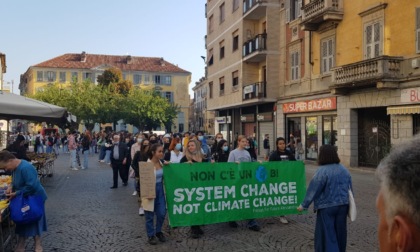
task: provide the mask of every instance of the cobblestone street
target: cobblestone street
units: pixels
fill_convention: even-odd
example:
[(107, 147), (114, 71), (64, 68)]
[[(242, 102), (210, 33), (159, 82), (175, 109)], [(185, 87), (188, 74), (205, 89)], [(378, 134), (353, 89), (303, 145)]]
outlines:
[[(46, 204), (47, 221), (49, 230), (43, 236), (44, 251), (81, 251), (85, 252), (98, 251), (122, 251), (126, 252), (137, 251), (283, 251), (313, 251), (314, 242), (313, 235), (315, 216), (311, 208), (308, 214), (288, 216), (289, 224), (281, 224), (278, 218), (259, 219), (262, 228), (261, 232), (254, 232), (247, 229), (244, 221), (239, 222), (240, 226), (236, 229), (229, 228), (226, 223), (210, 225), (203, 227), (205, 234), (201, 239), (189, 239), (189, 228), (178, 228), (170, 230), (165, 223), (164, 228), (168, 241), (154, 246), (148, 244), (145, 230), (144, 217), (138, 216), (137, 196), (132, 196), (134, 188), (132, 179), (127, 187), (122, 187), (120, 182), (119, 188), (114, 190), (109, 189), (112, 184), (112, 172), (110, 166), (103, 163), (99, 163), (97, 154), (91, 157), (88, 170), (73, 171), (69, 169), (69, 154), (60, 154), (55, 163), (55, 172), (53, 177), (47, 178), (44, 186), (49, 197)], [(348, 225), (348, 251), (377, 251), (377, 217), (375, 209), (375, 199), (378, 188), (378, 183), (372, 170), (352, 170), (354, 192), (358, 209), (358, 218), (355, 222)], [(314, 173), (316, 166), (307, 164), (306, 168), (308, 182)], [(27, 245), (27, 252), (34, 246), (31, 240)]]

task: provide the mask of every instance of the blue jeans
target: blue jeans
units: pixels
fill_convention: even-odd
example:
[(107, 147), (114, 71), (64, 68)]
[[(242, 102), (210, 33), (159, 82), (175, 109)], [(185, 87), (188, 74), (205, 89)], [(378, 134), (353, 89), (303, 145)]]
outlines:
[(38, 145), (37, 146), (37, 153), (44, 153), (44, 149), (42, 144)]
[(111, 163), (110, 156), (111, 154), (111, 150), (106, 150), (105, 158), (104, 159), (105, 163)]
[[(146, 229), (148, 237), (151, 237), (157, 235), (155, 234), (161, 232), (163, 224), (165, 219), (166, 213), (166, 205), (164, 193), (163, 184), (161, 181), (160, 183), (156, 183), (156, 197), (154, 201), (154, 212), (149, 211), (145, 211), (146, 225)], [(154, 217), (156, 214), (156, 226), (154, 226)]]
[(342, 205), (340, 206), (330, 207), (322, 209), (317, 209), (317, 215), (315, 231), (315, 251), (318, 252), (328, 251), (329, 252), (346, 252), (347, 228), (347, 223), (348, 205)]
[(103, 146), (100, 146), (99, 156), (99, 160), (104, 160), (106, 152), (106, 147), (102, 145)]
[(47, 153), (52, 153), (53, 149), (53, 146), (51, 146), (47, 145), (46, 152)]
[(84, 157), (83, 162), (83, 166), (86, 170), (88, 167), (89, 151), (90, 150), (87, 150), (83, 151), (83, 155)]
[(74, 150), (70, 150), (70, 154), (71, 166), (73, 168), (77, 168), (78, 166), (77, 167), (76, 156), (76, 149), (72, 149)]

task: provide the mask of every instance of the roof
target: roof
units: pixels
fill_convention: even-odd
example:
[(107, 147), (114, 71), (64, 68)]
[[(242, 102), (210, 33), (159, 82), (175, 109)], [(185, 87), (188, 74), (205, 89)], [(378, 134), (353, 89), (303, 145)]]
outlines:
[[(110, 55), (88, 54), (84, 52), (80, 54), (72, 53), (59, 56), (35, 65), (32, 67), (55, 68), (84, 69), (90, 69), (103, 66), (116, 67), (124, 71), (137, 71), (158, 72), (181, 73), (192, 74), (185, 70), (184, 70), (173, 64), (166, 61), (162, 58), (154, 57), (138, 57), (127, 55), (124, 56)], [(84, 56), (85, 60), (81, 60)]]

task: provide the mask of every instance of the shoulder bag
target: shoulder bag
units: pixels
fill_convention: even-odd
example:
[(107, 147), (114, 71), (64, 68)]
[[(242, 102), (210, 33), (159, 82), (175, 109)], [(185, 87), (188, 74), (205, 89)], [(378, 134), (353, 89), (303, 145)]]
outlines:
[(33, 223), (39, 221), (44, 213), (44, 206), (42, 196), (38, 195), (23, 196), (23, 194), (19, 194), (11, 200), (10, 205), (9, 204), (11, 219), (17, 224), (26, 224)]
[(348, 192), (349, 196), (349, 207), (348, 216), (352, 222), (356, 220), (357, 215), (357, 211), (355, 202), (353, 194), (351, 189), (349, 188)]

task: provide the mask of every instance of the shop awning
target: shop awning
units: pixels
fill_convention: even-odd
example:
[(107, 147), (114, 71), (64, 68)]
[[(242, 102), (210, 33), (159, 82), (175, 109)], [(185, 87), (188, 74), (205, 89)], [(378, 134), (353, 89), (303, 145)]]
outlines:
[(418, 106), (407, 106), (389, 107), (387, 109), (387, 115), (405, 114), (420, 114), (420, 105), (416, 105)]

